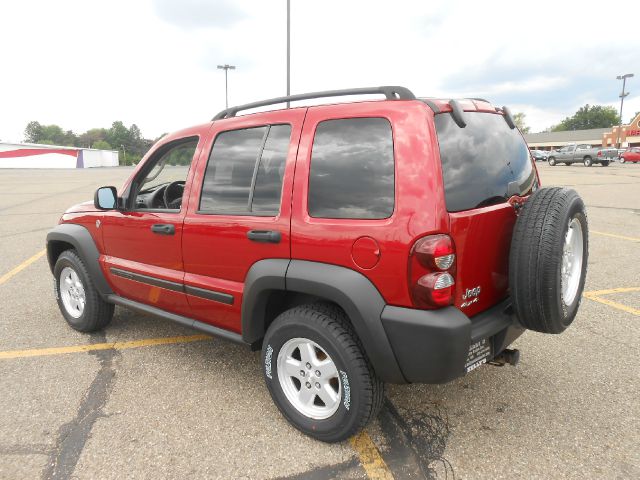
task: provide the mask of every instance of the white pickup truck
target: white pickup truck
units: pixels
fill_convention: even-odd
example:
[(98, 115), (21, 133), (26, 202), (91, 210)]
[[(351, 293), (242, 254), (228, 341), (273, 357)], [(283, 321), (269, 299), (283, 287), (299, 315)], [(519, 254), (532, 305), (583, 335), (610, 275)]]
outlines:
[(582, 163), (586, 166), (589, 167), (597, 163), (603, 166), (608, 166), (610, 162), (614, 161), (617, 157), (617, 151), (615, 148), (593, 147), (587, 144), (572, 144), (564, 147), (559, 150), (550, 152), (548, 162), (550, 166), (554, 166), (559, 163), (563, 163), (567, 165), (574, 163)]

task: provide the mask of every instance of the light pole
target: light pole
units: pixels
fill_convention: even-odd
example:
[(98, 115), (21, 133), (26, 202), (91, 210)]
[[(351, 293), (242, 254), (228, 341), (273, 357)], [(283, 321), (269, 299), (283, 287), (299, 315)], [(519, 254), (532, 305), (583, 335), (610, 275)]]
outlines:
[[(287, 85), (286, 90), (286, 95), (289, 96), (290, 94), (290, 0), (287, 0), (287, 60), (286, 58), (287, 67), (286, 65), (287, 70), (286, 75), (287, 75), (286, 84)], [(286, 103), (288, 109), (290, 106), (290, 102)]]
[(217, 68), (219, 69), (223, 69), (225, 72), (225, 108), (228, 108), (228, 79), (227, 74), (228, 76), (228, 70), (235, 70), (237, 66), (226, 64), (224, 65), (218, 65)]
[(635, 75), (632, 73), (622, 75), (616, 77), (616, 78), (623, 81), (622, 91), (620, 95), (621, 100), (620, 111), (620, 124), (617, 137), (617, 148), (621, 148), (621, 133), (623, 120), (622, 119), (623, 106), (624, 98), (629, 95), (629, 92), (625, 93), (626, 79), (631, 78)]

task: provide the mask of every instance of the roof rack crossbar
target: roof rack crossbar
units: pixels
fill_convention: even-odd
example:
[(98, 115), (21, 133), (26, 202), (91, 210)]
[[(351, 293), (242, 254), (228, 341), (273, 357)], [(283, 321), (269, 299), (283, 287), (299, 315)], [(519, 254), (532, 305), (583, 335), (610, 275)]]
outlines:
[(380, 87), (372, 87), (336, 90), (309, 93), (286, 96), (236, 106), (223, 110), (213, 117), (213, 121), (236, 116), (239, 111), (245, 110), (289, 102), (328, 97), (374, 94), (384, 94), (388, 100), (412, 100), (416, 99), (415, 95), (406, 87), (396, 86), (382, 86)]

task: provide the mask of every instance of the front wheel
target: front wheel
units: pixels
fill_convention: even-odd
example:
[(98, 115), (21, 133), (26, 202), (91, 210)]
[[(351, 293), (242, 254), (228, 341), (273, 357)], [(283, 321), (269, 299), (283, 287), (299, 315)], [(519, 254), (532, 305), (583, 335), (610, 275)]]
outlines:
[(262, 355), (265, 381), (274, 402), (285, 417), (292, 425), (307, 435), (325, 442), (337, 442), (347, 439), (363, 428), (378, 412), (381, 407), (384, 394), (384, 385), (376, 376), (355, 334), (342, 310), (330, 304), (312, 304), (295, 307), (279, 315), (270, 326), (264, 339)]
[(624, 157), (623, 156), (620, 160), (621, 165), (622, 164), (626, 162), (624, 161), (626, 161)]
[(591, 167), (592, 165), (592, 161), (591, 157), (585, 157), (583, 160), (584, 166), (587, 167)]
[(69, 325), (76, 330), (83, 332), (91, 332), (101, 329), (110, 323), (114, 312), (114, 305), (106, 302), (101, 298), (92, 281), (86, 267), (81, 259), (74, 250), (68, 250), (59, 255), (54, 267), (54, 287), (56, 299), (62, 314)]
[(609, 166), (610, 162), (608, 161), (602, 161), (601, 164), (604, 168), (605, 167)]
[(550, 157), (548, 160), (548, 164), (551, 166), (555, 166), (556, 164), (556, 159), (554, 157)]

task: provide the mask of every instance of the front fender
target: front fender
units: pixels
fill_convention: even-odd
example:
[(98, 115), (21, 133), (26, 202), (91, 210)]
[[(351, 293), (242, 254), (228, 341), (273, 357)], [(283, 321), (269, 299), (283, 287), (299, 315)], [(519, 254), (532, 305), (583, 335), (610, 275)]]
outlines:
[(85, 265), (97, 290), (103, 298), (113, 293), (100, 267), (99, 260), (100, 253), (90, 233), (84, 226), (73, 224), (59, 224), (50, 231), (47, 235), (46, 241), (47, 247), (47, 256), (50, 268), (52, 272), (59, 255), (70, 245), (74, 248)]

